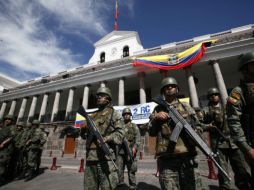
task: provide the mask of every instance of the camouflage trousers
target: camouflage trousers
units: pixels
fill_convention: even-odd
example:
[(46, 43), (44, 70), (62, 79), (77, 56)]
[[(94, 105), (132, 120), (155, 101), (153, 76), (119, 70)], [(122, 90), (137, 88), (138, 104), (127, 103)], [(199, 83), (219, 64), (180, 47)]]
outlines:
[(30, 149), (28, 153), (28, 159), (27, 164), (29, 168), (37, 171), (39, 170), (39, 168), (41, 161), (42, 150), (40, 149)]
[(111, 161), (86, 161), (86, 163), (84, 175), (84, 190), (95, 190), (100, 188), (100, 190), (112, 190), (116, 189), (118, 182), (118, 176), (117, 169), (116, 169)]
[[(246, 168), (246, 165), (244, 157), (242, 153), (239, 149), (225, 148), (220, 148), (216, 151), (218, 152), (218, 156), (216, 159), (217, 161), (226, 172), (228, 172), (228, 161), (229, 161), (231, 166), (234, 173), (234, 178), (236, 187), (240, 188), (238, 189), (243, 189), (248, 190), (250, 186), (250, 176)], [(219, 182), (219, 186), (222, 187), (229, 189), (231, 188), (231, 184), (229, 180), (224, 176), (220, 170), (218, 172)]]
[(172, 158), (158, 157), (157, 162), (158, 168), (160, 173), (159, 178), (160, 185), (162, 190), (200, 190), (202, 189), (202, 185), (201, 178), (195, 167), (197, 167), (197, 164), (192, 164), (195, 158), (191, 157)]
[(127, 166), (128, 174), (129, 185), (131, 189), (135, 189), (136, 187), (136, 178), (135, 174), (137, 171), (137, 160), (134, 160), (133, 164), (129, 159), (128, 161), (128, 156), (124, 154), (119, 154), (117, 157), (117, 163), (119, 170), (118, 169), (119, 179), (119, 183), (124, 183), (124, 174), (125, 166)]
[(0, 152), (0, 178), (3, 178), (6, 173), (8, 165), (10, 158), (10, 154), (7, 148), (3, 148), (5, 149), (1, 149)]

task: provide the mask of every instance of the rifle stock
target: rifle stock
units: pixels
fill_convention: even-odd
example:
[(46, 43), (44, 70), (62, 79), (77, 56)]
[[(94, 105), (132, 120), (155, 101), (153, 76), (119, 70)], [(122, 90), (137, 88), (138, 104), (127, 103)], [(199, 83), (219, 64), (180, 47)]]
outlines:
[(80, 106), (79, 110), (77, 112), (82, 116), (86, 118), (87, 124), (87, 125), (89, 129), (93, 134), (98, 141), (100, 146), (104, 153), (106, 157), (108, 157), (112, 162), (115, 168), (118, 170), (118, 168), (114, 161), (112, 156), (113, 150), (109, 148), (109, 147), (98, 130), (94, 122), (91, 118), (86, 111), (83, 106)]
[(192, 127), (182, 116), (174, 107), (167, 104), (165, 100), (164, 101), (160, 96), (153, 99), (154, 102), (164, 107), (168, 111), (169, 115), (173, 121), (176, 125), (173, 130), (171, 137), (170, 135), (170, 140), (176, 143), (179, 137), (182, 130), (188, 134), (199, 148), (205, 155), (211, 159), (219, 170), (230, 180), (231, 180), (227, 173), (223, 169), (217, 162), (215, 159), (216, 155), (216, 154), (212, 152), (212, 151), (205, 142), (195, 131)]

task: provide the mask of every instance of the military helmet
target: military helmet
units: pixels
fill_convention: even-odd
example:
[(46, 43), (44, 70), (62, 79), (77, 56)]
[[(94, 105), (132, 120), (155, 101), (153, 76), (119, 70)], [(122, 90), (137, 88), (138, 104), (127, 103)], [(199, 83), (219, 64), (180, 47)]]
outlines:
[(24, 126), (24, 122), (21, 121), (17, 123), (16, 126), (22, 126), (23, 127)]
[(39, 125), (40, 123), (40, 121), (38, 120), (33, 120), (32, 123), (32, 125)]
[(29, 121), (27, 124), (26, 122), (26, 127), (31, 127), (32, 125)]
[(109, 97), (111, 101), (112, 97), (111, 90), (107, 87), (101, 87), (99, 88), (98, 89), (96, 93), (96, 95), (101, 94), (99, 93), (106, 94), (109, 96)]
[(178, 84), (175, 78), (171, 77), (166, 77), (168, 78), (164, 78), (161, 83), (160, 89), (161, 93), (163, 92), (163, 88), (168, 85), (176, 85), (178, 88)]
[(240, 61), (238, 65), (238, 70), (241, 71), (245, 65), (249, 63), (254, 62), (254, 52), (252, 52), (244, 54), (239, 57)]
[(217, 88), (213, 87), (214, 88), (209, 88), (207, 92), (207, 95), (208, 97), (212, 95), (213, 94), (220, 94), (219, 90)]
[(9, 119), (10, 120), (14, 120), (14, 116), (13, 115), (9, 115), (9, 114), (5, 116), (4, 119), (4, 120)]
[(122, 116), (123, 115), (127, 113), (130, 113), (128, 114), (132, 115), (132, 113), (130, 109), (131, 108), (126, 107), (128, 108), (124, 108), (122, 112)]

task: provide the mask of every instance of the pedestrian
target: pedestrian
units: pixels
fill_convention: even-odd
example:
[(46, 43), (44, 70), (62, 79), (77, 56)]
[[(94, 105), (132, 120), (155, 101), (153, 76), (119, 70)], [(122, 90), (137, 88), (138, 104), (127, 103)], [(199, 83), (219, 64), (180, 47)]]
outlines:
[[(156, 151), (155, 155), (157, 159), (157, 165), (159, 169), (159, 179), (160, 185), (162, 190), (187, 190), (202, 189), (201, 179), (196, 178), (196, 174), (193, 169), (197, 167), (197, 163), (195, 158), (197, 154), (196, 148), (194, 143), (185, 133), (181, 133), (176, 143), (170, 142), (170, 136), (175, 125), (164, 107), (160, 105), (157, 105), (154, 110), (150, 117), (149, 132), (150, 136), (156, 136)], [(197, 118), (194, 110), (186, 103), (181, 103), (177, 97), (179, 89), (177, 82), (175, 79), (176, 78), (168, 77), (162, 80), (160, 88), (160, 92), (167, 104), (174, 107), (192, 126), (193, 128), (200, 127), (200, 123)]]
[[(81, 129), (81, 134), (82, 138), (86, 139), (86, 163), (84, 175), (84, 190), (93, 190), (97, 189), (108, 190), (112, 190), (116, 189), (119, 179), (117, 170), (111, 160), (106, 156), (100, 146), (97, 139), (93, 135), (86, 124), (84, 124)], [(104, 140), (108, 145), (112, 151), (113, 156), (113, 160), (116, 161), (117, 146), (122, 143), (124, 133), (123, 128), (123, 122), (121, 117), (117, 111), (111, 106), (112, 97), (110, 89), (107, 87), (100, 87), (96, 93), (96, 97), (98, 110), (91, 114), (91, 118), (94, 122), (100, 133), (104, 138)]]
[(244, 78), (240, 81), (240, 85), (235, 87), (231, 92), (228, 98), (227, 103), (227, 110), (228, 122), (232, 137), (235, 143), (243, 153), (247, 159), (248, 163), (250, 164), (251, 170), (251, 175), (252, 187), (254, 190), (254, 129), (254, 52), (250, 52), (240, 56), (240, 60), (238, 68), (242, 74)]
[[(216, 88), (210, 88), (207, 93), (207, 97), (209, 101), (207, 106), (203, 108), (202, 113), (203, 113), (204, 131), (208, 131), (210, 135), (211, 149), (212, 147), (213, 152), (218, 153), (216, 159), (220, 166), (228, 173), (228, 163), (230, 160), (230, 164), (234, 173), (235, 185), (240, 189), (246, 190), (250, 189), (250, 176), (245, 166), (245, 162), (244, 157), (242, 153), (237, 146), (233, 143), (228, 126), (226, 113), (225, 106), (222, 105), (219, 90)], [(232, 189), (230, 180), (223, 175), (223, 174), (219, 169), (218, 173), (219, 181), (219, 190), (228, 190)]]
[(136, 154), (137, 154), (140, 143), (141, 137), (140, 139), (140, 134), (139, 129), (136, 124), (135, 124), (131, 122), (131, 118), (132, 114), (130, 108), (124, 108), (122, 112), (122, 116), (124, 121), (124, 125), (125, 143), (124, 143), (120, 146), (119, 151), (117, 158), (117, 163), (119, 170), (119, 186), (123, 185), (124, 183), (124, 174), (125, 166), (126, 166), (128, 171), (129, 189), (133, 190), (137, 188), (136, 179), (135, 173), (137, 172), (137, 161)]

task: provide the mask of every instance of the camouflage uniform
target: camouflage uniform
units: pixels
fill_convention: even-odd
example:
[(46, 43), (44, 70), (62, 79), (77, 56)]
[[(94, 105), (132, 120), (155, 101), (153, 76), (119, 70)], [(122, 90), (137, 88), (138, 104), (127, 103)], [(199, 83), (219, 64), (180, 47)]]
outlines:
[[(81, 132), (82, 138), (86, 139), (86, 168), (84, 174), (84, 190), (92, 190), (101, 188), (101, 190), (116, 189), (118, 182), (118, 176), (117, 171), (111, 161), (105, 155), (102, 149), (98, 145), (97, 139), (93, 138), (91, 141), (90, 135), (92, 135), (87, 128), (83, 128)], [(100, 133), (104, 138), (106, 137), (111, 140), (108, 144), (111, 149), (114, 150), (113, 159), (116, 160), (116, 154), (115, 156), (116, 149), (116, 145), (121, 144), (123, 137), (123, 123), (121, 117), (112, 107), (106, 106), (106, 107), (95, 112), (90, 115), (96, 125)]]
[[(4, 126), (3, 125), (0, 129), (0, 145), (3, 147), (0, 147), (0, 185), (4, 184), (5, 181), (8, 177), (9, 179), (9, 167), (12, 151), (12, 146), (11, 142), (13, 137), (13, 134), (11, 128), (12, 126), (10, 122), (7, 126), (4, 122)], [(4, 121), (7, 119), (11, 120), (14, 118), (11, 116), (7, 115), (4, 119)]]
[[(46, 143), (47, 137), (46, 133), (40, 128), (39, 127), (39, 121), (37, 120), (32, 122), (32, 135), (31, 139), (29, 139), (29, 143), (30, 142), (28, 146), (29, 151), (28, 152), (28, 161), (29, 173), (27, 179), (29, 180), (33, 178), (39, 171), (40, 162), (44, 144)], [(37, 127), (33, 127), (33, 126), (35, 126)]]
[[(160, 173), (159, 177), (161, 188), (163, 190), (175, 190), (179, 189), (186, 190), (201, 189), (202, 185), (200, 179), (196, 180), (194, 169), (198, 165), (195, 161), (195, 157), (197, 154), (194, 142), (187, 136), (182, 132), (175, 146), (171, 146), (169, 138), (172, 132), (171, 128), (172, 129), (175, 125), (171, 119), (164, 121), (159, 121), (154, 119), (154, 114), (162, 111), (167, 112), (162, 106), (158, 105), (155, 108), (153, 113), (150, 118), (150, 123), (149, 132), (150, 136), (157, 136), (156, 145), (156, 151), (157, 163)], [(189, 105), (185, 103), (181, 103), (177, 100), (176, 100), (170, 104), (175, 107), (184, 118), (193, 126), (201, 126), (195, 114), (195, 112)]]
[[(128, 172), (128, 176), (130, 189), (136, 189), (136, 179), (135, 174), (137, 171), (137, 162), (136, 155), (133, 156), (134, 162), (132, 162), (127, 153), (125, 149), (122, 144), (119, 150), (119, 153), (117, 157), (117, 162), (119, 169), (119, 180), (120, 184), (123, 184), (124, 182), (124, 172), (125, 166), (127, 166)], [(125, 131), (124, 133), (129, 146), (129, 149), (131, 152), (133, 148), (135, 148), (137, 153), (140, 143), (140, 133), (138, 128), (137, 125), (130, 121), (127, 123), (125, 123), (124, 130)]]
[[(235, 185), (240, 189), (248, 189), (249, 180), (249, 175), (246, 169), (245, 164), (244, 156), (235, 144), (233, 143), (227, 123), (225, 110), (219, 102), (217, 105), (210, 104), (203, 109), (204, 121), (205, 124), (209, 124), (214, 123), (212, 124), (218, 128), (224, 135), (228, 140), (224, 139), (213, 127), (211, 128), (205, 127), (203, 131), (209, 131), (211, 140), (211, 144), (213, 152), (218, 153), (216, 160), (225, 171), (228, 172), (228, 159), (235, 175)], [(224, 176), (219, 169), (219, 183), (220, 189), (231, 189), (231, 185), (229, 180)]]

